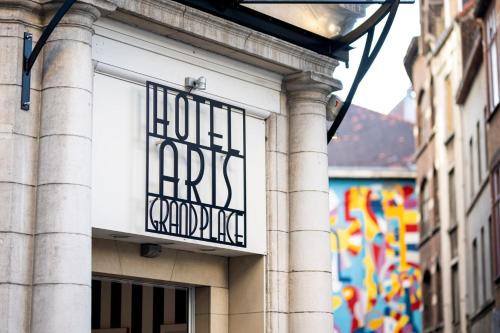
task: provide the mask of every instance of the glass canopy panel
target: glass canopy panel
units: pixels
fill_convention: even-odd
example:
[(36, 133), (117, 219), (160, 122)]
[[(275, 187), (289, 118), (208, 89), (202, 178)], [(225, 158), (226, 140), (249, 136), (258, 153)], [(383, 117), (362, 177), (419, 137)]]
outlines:
[(241, 5), (279, 20), (316, 34), (330, 39), (345, 35), (357, 27), (367, 18), (367, 9), (370, 7), (369, 13), (374, 11), (381, 5), (372, 3), (358, 4), (303, 4), (298, 3), (290, 4), (289, 3), (271, 4), (241, 3)]

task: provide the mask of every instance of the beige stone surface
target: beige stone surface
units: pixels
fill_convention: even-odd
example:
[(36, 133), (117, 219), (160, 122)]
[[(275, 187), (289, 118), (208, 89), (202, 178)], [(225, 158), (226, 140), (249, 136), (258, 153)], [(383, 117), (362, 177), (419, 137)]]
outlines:
[(266, 260), (266, 269), (275, 271), (288, 272), (289, 260), (288, 254), (289, 248), (289, 235), (287, 232), (279, 231), (268, 231), (268, 254)]
[(21, 99), (21, 87), (16, 85), (0, 85), (0, 104), (2, 107), (2, 112), (0, 112), (0, 133), (14, 133), (32, 137), (38, 137), (40, 106), (41, 92), (31, 88), (31, 104), (29, 112), (21, 111), (20, 107)]
[(294, 120), (290, 122), (290, 133), (300, 133), (300, 135), (294, 135), (290, 136), (289, 145), (290, 152), (317, 152), (327, 154), (326, 145), (326, 130), (320, 134), (319, 131), (311, 131), (306, 129), (311, 128), (321, 128), (325, 127), (326, 118), (326, 114), (317, 114), (312, 107), (310, 113), (293, 114), (289, 117), (294, 117)]
[(41, 119), (40, 137), (56, 134), (61, 134), (74, 135), (91, 138), (91, 121), (92, 103), (92, 94), (88, 91), (82, 89), (60, 88), (57, 89), (49, 88), (44, 89), (44, 97), (42, 107), (44, 110)]
[(40, 156), (38, 181), (39, 185), (52, 184), (74, 184), (86, 186), (90, 186), (91, 180), (91, 170), (90, 166), (91, 154), (91, 141), (87, 138), (75, 136), (61, 135), (53, 135), (44, 137), (40, 139)]
[(26, 234), (10, 233), (0, 232), (0, 285), (3, 284), (10, 283), (27, 286), (31, 285), (32, 270), (31, 259), (33, 248), (33, 236)]
[(328, 211), (311, 209), (311, 207), (321, 207), (328, 206), (328, 193), (312, 191), (304, 191), (302, 192), (294, 192), (289, 194), (289, 201), (290, 215), (295, 217), (294, 224), (294, 230), (307, 230), (330, 231), (330, 225), (323, 222), (328, 220)]
[(210, 314), (200, 314), (196, 313), (195, 316), (195, 321), (196, 333), (211, 333), (210, 330)]
[(18, 184), (10, 182), (0, 182), (0, 232), (11, 232), (32, 235), (35, 216), (35, 202), (36, 192), (35, 187), (26, 185)]
[[(314, 272), (305, 271), (297, 272), (292, 271), (289, 273), (290, 293), (290, 313), (313, 312), (331, 312), (331, 293), (324, 292), (331, 290), (331, 273), (318, 271)], [(295, 291), (300, 290), (300, 292)]]
[[(36, 185), (36, 179), (37, 173), (36, 169), (37, 163), (37, 155), (38, 141), (34, 138), (16, 134), (11, 132), (5, 132), (0, 134), (0, 163), (3, 167), (0, 168), (0, 182), (11, 182), (28, 185)], [(5, 125), (3, 127), (10, 127), (13, 125)]]
[(288, 313), (288, 305), (289, 299), (288, 295), (289, 273), (287, 272), (271, 271), (266, 272), (268, 278), (267, 279), (268, 283), (267, 287), (266, 304), (266, 311), (273, 313), (278, 312), (284, 314)]
[(90, 204), (90, 194), (87, 187), (79, 185), (69, 184), (48, 184), (38, 187), (37, 201), (39, 208), (37, 217), (39, 222), (36, 226), (36, 233), (57, 232), (65, 232), (89, 235), (92, 227), (86, 222), (90, 220), (90, 211), (88, 208)]
[(227, 288), (228, 284), (227, 279), (227, 258), (163, 248), (161, 255), (156, 258), (145, 258), (140, 256), (140, 245), (135, 243), (98, 239), (94, 238), (92, 242), (92, 270), (94, 274), (117, 275), (134, 278), (141, 278), (169, 282), (175, 282), (206, 286), (214, 286), (223, 288)]
[(0, 308), (0, 322), (2, 323), (0, 326), (0, 333), (25, 332), (29, 332), (30, 315), (29, 306), (31, 299), (31, 287), (14, 284), (6, 284), (0, 283)]
[(266, 174), (267, 188), (269, 190), (274, 190), (284, 192), (288, 192), (288, 159), (286, 154), (277, 152), (267, 152), (266, 156), (267, 168), (270, 171)]
[(231, 314), (229, 316), (229, 332), (246, 333), (258, 333), (265, 332), (265, 312), (257, 312), (255, 313)]
[(285, 79), (289, 112), (289, 122), (290, 132), (295, 134), (289, 138), (289, 181), (290, 201), (289, 205), (290, 237), (289, 310), (289, 332), (333, 332), (330, 297), (331, 293), (331, 270), (330, 249), (328, 212), (328, 185), (326, 131), (320, 130), (326, 127), (326, 105), (330, 93), (341, 87), (339, 82), (326, 75), (310, 72), (291, 75)]
[[(43, 333), (66, 332), (91, 332), (91, 319), (90, 315), (91, 303), (91, 291), (90, 286), (71, 284), (44, 284), (33, 287), (33, 307), (32, 322), (32, 332)], [(82, 311), (82, 309), (90, 309), (87, 311)]]
[(289, 332), (292, 333), (315, 332), (324, 332), (328, 331), (328, 327), (333, 327), (333, 316), (331, 312), (325, 313), (314, 312), (310, 313), (294, 313), (290, 314), (289, 319)]
[(88, 235), (65, 233), (56, 233), (52, 234), (40, 234), (36, 235), (35, 252), (36, 260), (34, 264), (34, 269), (33, 282), (35, 285), (44, 284), (65, 284), (88, 285), (91, 273), (89, 270), (91, 258), (88, 254), (91, 249), (91, 241)]
[(239, 257), (233, 257), (229, 259), (229, 314), (242, 314), (262, 312), (265, 310), (265, 261), (264, 257), (256, 255), (250, 255)]
[(285, 94), (281, 94), (280, 114), (273, 114), (266, 121), (266, 126), (267, 176), (267, 227), (268, 231), (267, 244), (267, 254), (265, 264), (265, 278), (266, 286), (265, 303), (266, 307), (265, 326), (265, 331), (275, 333), (288, 332), (287, 318), (288, 306), (288, 292), (289, 246), (288, 183), (288, 123)]
[(214, 287), (210, 287), (210, 293), (211, 291), (210, 300), (211, 300), (210, 307), (210, 313), (218, 315), (227, 315), (229, 312), (229, 293), (228, 289), (224, 288)]
[[(48, 43), (44, 49), (44, 68), (48, 68), (43, 73), (43, 89), (63, 87), (69, 87), (79, 89), (83, 89), (87, 91), (92, 91), (92, 75), (88, 75), (93, 72), (92, 63), (87, 59), (91, 59), (91, 49), (88, 45), (79, 41), (73, 41), (69, 40), (64, 42), (64, 48), (61, 41)], [(61, 94), (60, 98), (67, 96)]]
[(210, 294), (210, 290), (211, 288), (207, 286), (203, 286), (199, 287), (195, 287), (195, 315), (201, 315), (210, 314), (210, 301), (211, 303)]
[(23, 35), (25, 31), (33, 33), (35, 42), (39, 35), (38, 5), (31, 1), (13, 1), (0, 1), (0, 151), (0, 254), (0, 316), (0, 333), (30, 333), (31, 297), (33, 266), (33, 233), (35, 219), (38, 147), (37, 137), (39, 125), (41, 65), (38, 61), (32, 69), (31, 94), (31, 112), (20, 111), (22, 57), (23, 47)]
[[(327, 268), (330, 268), (326, 271), (331, 272), (331, 252), (325, 250), (325, 244), (330, 242), (330, 233), (326, 231), (304, 230), (300, 231), (295, 231), (290, 233), (290, 243), (294, 245), (290, 247), (290, 271), (323, 271)], [(314, 257), (314, 261), (310, 259)]]
[[(320, 191), (328, 194), (328, 178), (324, 177), (328, 169), (328, 159), (326, 154), (314, 152), (301, 152), (299, 153), (292, 153), (289, 158), (291, 167), (290, 168), (290, 179), (293, 179), (289, 186), (290, 192), (307, 191)], [(324, 143), (326, 144), (326, 137)]]

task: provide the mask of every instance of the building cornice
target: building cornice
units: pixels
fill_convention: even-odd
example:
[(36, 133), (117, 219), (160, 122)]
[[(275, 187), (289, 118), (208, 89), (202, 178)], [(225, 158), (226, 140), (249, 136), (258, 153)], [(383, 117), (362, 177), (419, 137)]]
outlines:
[(167, 37), (196, 45), (208, 50), (212, 51), (283, 74), (289, 74), (301, 71), (310, 71), (325, 74), (331, 76), (338, 64), (337, 60), (325, 56), (259, 32), (170, 0), (109, 0), (109, 2), (117, 6), (117, 10), (109, 15), (109, 17), (126, 23), (136, 25), (143, 29), (155, 32)]

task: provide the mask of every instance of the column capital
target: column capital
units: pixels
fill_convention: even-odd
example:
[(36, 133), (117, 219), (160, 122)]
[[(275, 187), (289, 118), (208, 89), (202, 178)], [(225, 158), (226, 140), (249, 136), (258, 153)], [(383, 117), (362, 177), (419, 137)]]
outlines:
[[(91, 29), (94, 22), (100, 17), (116, 10), (117, 6), (108, 0), (81, 0), (74, 4), (68, 12), (62, 19), (58, 26), (67, 26), (76, 25)], [(46, 14), (44, 24), (48, 24), (57, 10), (61, 7), (63, 1), (57, 0), (49, 0), (43, 4), (43, 9)]]
[(329, 94), (333, 92), (342, 89), (342, 84), (339, 80), (335, 79), (331, 76), (311, 71), (306, 71), (286, 76), (284, 82), (286, 91), (289, 99), (296, 100), (296, 99), (307, 100), (314, 102), (326, 103)]

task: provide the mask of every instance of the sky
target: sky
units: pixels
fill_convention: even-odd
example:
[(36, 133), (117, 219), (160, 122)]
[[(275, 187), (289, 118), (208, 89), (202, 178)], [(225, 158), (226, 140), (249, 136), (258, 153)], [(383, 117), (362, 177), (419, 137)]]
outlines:
[[(398, 102), (405, 97), (411, 84), (403, 65), (403, 60), (410, 42), (413, 37), (420, 34), (418, 0), (413, 4), (404, 4), (400, 5), (391, 29), (382, 48), (371, 67), (359, 86), (353, 101), (354, 104), (385, 114), (389, 113)], [(354, 44), (355, 49), (350, 52), (350, 66), (347, 70), (342, 62), (334, 72), (334, 76), (342, 81), (344, 89), (336, 93), (341, 99), (345, 100), (355, 75), (363, 49), (365, 37)], [(374, 39), (375, 42), (385, 20), (379, 23)], [(371, 11), (378, 7), (372, 6)]]

